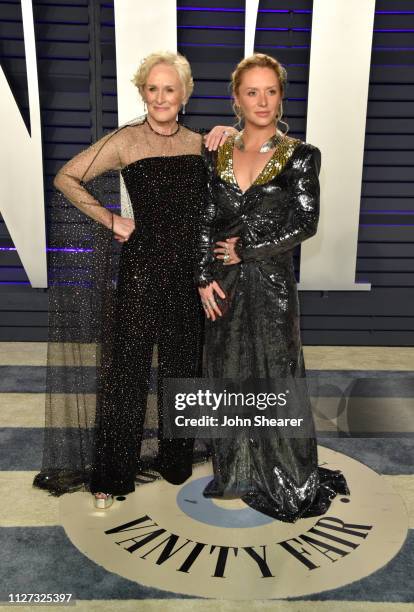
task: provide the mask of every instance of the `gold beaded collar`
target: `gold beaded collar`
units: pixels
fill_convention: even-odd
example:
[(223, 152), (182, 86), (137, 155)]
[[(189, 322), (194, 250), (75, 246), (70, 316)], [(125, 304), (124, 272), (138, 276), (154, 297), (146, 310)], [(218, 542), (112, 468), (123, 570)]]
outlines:
[[(252, 185), (262, 185), (274, 179), (282, 170), (296, 148), (301, 142), (300, 140), (285, 136), (281, 142), (276, 147), (274, 153), (255, 180)], [(233, 164), (233, 158), (234, 136), (230, 136), (226, 141), (218, 150), (216, 166), (217, 172), (221, 179), (231, 184), (238, 186), (234, 173)]]

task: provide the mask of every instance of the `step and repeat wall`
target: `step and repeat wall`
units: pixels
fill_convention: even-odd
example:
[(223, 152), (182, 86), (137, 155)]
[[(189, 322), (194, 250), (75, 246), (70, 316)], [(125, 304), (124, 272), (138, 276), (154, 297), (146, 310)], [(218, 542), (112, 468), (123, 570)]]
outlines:
[[(318, 345), (414, 345), (414, 172), (414, 0), (376, 0), (369, 43), (372, 47), (367, 74), (369, 81), (361, 184), (356, 186), (360, 192), (359, 225), (355, 232), (355, 275), (348, 290), (312, 290), (300, 291), (303, 343)], [(273, 55), (287, 67), (289, 81), (284, 108), (291, 135), (318, 145), (318, 100), (314, 88), (317, 76), (323, 84), (323, 75), (316, 73), (323, 4), (305, 0), (264, 0), (254, 3), (242, 0), (178, 0), (171, 19), (177, 49), (190, 60), (196, 85), (183, 120), (191, 128), (233, 123), (229, 82), (230, 73), (253, 44), (255, 50)], [(32, 26), (36, 45), (41, 133), (39, 138), (43, 159), (46, 243), (48, 221), (50, 217), (54, 175), (65, 161), (119, 124), (125, 113), (117, 99), (117, 51), (119, 82), (121, 49), (115, 31), (123, 1), (73, 0), (34, 0)], [(18, 179), (28, 173), (28, 160), (21, 154), (12, 207), (5, 187), (0, 194), (0, 335), (0, 341), (21, 340), (41, 341), (47, 339), (47, 292), (39, 275), (35, 283), (27, 252), (34, 234), (39, 246), (42, 233), (34, 228), (27, 212), (18, 208), (19, 199), (31, 199)], [(24, 0), (0, 1), (0, 56), (4, 78), (0, 96), (10, 95), (26, 131), (31, 137), (31, 146), (36, 145), (33, 98), (28, 85), (33, 74), (33, 62), (25, 62), (29, 42)], [(360, 107), (352, 89), (335, 126), (320, 104), (321, 129), (340, 135), (364, 108), (367, 96), (362, 90)], [(2, 138), (3, 168), (21, 146), (15, 137)], [(356, 74), (360, 68), (352, 45), (344, 38), (341, 61), (353, 63)], [(328, 73), (320, 99), (324, 103), (337, 91), (338, 85)], [(333, 19), (331, 29), (328, 18), (325, 28), (334, 41), (343, 33)], [(354, 1), (347, 3), (349, 23), (358, 21), (357, 6)], [(341, 201), (350, 184), (345, 174), (336, 194)], [(149, 8), (144, 2), (135, 1), (134, 21)], [(34, 190), (30, 214), (42, 218), (35, 207), (41, 200)], [(301, 282), (299, 249), (295, 255), (296, 270)], [(344, 149), (344, 168), (350, 154)], [(132, 63), (137, 67), (140, 57), (132, 57)], [(304, 260), (308, 246), (302, 248)], [(24, 225), (26, 234), (19, 231)]]

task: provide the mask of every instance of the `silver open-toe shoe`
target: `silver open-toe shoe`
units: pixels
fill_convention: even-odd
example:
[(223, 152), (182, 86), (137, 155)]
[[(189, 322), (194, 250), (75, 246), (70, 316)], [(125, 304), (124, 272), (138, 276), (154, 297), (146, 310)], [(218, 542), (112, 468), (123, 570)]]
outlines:
[(112, 505), (113, 501), (113, 495), (108, 493), (100, 493), (100, 495), (104, 495), (106, 497), (96, 497), (95, 493), (94, 495), (94, 505), (96, 509), (105, 510), (109, 508)]

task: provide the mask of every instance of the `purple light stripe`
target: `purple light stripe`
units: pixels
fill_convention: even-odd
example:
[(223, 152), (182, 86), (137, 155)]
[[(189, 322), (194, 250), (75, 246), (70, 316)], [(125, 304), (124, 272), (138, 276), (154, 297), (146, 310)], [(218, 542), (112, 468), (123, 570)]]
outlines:
[(3, 53), (2, 58), (13, 59), (25, 59), (25, 55), (20, 55), (14, 54), (16, 55), (8, 54), (4, 54)]
[(311, 10), (307, 9), (300, 10), (298, 9), (293, 9), (289, 10), (283, 9), (260, 9), (259, 8), (258, 13), (283, 13), (304, 14), (311, 14), (312, 12)]
[[(83, 22), (73, 21), (69, 21), (61, 20), (63, 21), (55, 20), (57, 21), (47, 20), (42, 20), (36, 19), (36, 24), (53, 25), (82, 25), (86, 26), (88, 25), (88, 21)], [(71, 6), (75, 6), (73, 5), (68, 5)]]
[[(242, 46), (238, 44), (223, 44), (225, 43), (220, 44), (214, 43), (215, 44), (195, 43), (182, 43), (178, 46), (182, 48), (189, 47), (199, 47), (212, 48), (216, 47), (233, 48), (242, 48)], [(311, 47), (308, 45), (255, 45), (256, 48), (263, 48), (286, 49), (308, 49)]]
[(182, 48), (187, 47), (203, 47), (210, 48), (208, 47), (229, 48), (242, 48), (242, 45), (236, 44), (216, 44), (218, 43), (213, 44), (193, 43), (182, 43), (178, 46)]
[(0, 40), (5, 41), (18, 41), (22, 42), (24, 39), (21, 37), (12, 37), (4, 36), (0, 38), (2, 39)]
[(246, 9), (238, 8), (220, 8), (216, 7), (212, 8), (206, 7), (193, 7), (181, 6), (177, 6), (177, 11), (189, 11), (198, 12), (196, 11), (205, 12), (235, 12), (244, 13)]
[(375, 29), (372, 31), (376, 32), (389, 33), (396, 33), (400, 32), (405, 33), (410, 33), (414, 32), (414, 29)]
[[(36, 41), (40, 42), (51, 43), (51, 42), (58, 43), (73, 43), (73, 39), (67, 38), (68, 39), (60, 38), (44, 38), (38, 37), (37, 36)], [(88, 39), (84, 39), (82, 40), (75, 41), (83, 44), (88, 44)]]
[[(46, 251), (49, 252), (56, 252), (77, 253), (92, 253), (94, 249), (72, 248), (67, 248), (61, 247), (63, 248), (47, 248)], [(18, 250), (14, 247), (0, 247), (0, 251), (5, 252), (17, 251)]]
[(305, 32), (309, 32), (312, 30), (309, 28), (276, 28), (266, 27), (268, 28), (262, 27), (264, 28), (260, 27), (255, 29), (257, 30), (255, 31), (280, 31)]
[[(66, 60), (69, 58), (66, 56), (54, 56), (40, 55), (39, 54), (38, 59), (53, 60)], [(70, 60), (71, 62), (78, 61), (88, 61), (91, 59), (88, 57), (71, 57)], [(6, 56), (10, 58), (16, 57), (17, 58), (21, 58), (25, 59), (25, 56)], [(52, 109), (42, 109), (45, 110), (54, 110)]]
[[(177, 11), (209, 12), (235, 12), (244, 13), (246, 9), (240, 8), (214, 7), (204, 7), (182, 6), (177, 6)], [(287, 14), (291, 13), (302, 14), (310, 14), (313, 12), (308, 9), (259, 9), (258, 13), (278, 13)], [(376, 10), (374, 14), (399, 15), (409, 15), (414, 14), (414, 11), (394, 11)]]
[(177, 26), (177, 29), (192, 29), (213, 30), (231, 30), (244, 31), (244, 26), (213, 26), (193, 25), (185, 25), (181, 26)]
[(413, 51), (414, 49), (414, 47), (393, 47), (379, 46), (375, 46), (374, 45), (373, 50), (378, 51), (383, 51), (381, 50), (388, 51)]
[[(209, 12), (232, 12), (245, 13), (245, 9), (243, 8), (212, 7), (201, 7), (181, 6), (177, 6), (177, 11)], [(313, 12), (308, 9), (304, 10), (294, 9), (259, 9), (257, 13), (276, 13), (287, 14), (291, 13), (302, 14), (310, 14)]]
[(1, 21), (5, 23), (17, 23), (21, 24), (22, 23), (21, 20), (15, 19), (9, 19), (5, 18), (1, 20)]
[(0, 285), (30, 285), (30, 282), (28, 281), (0, 281)]
[(255, 45), (256, 48), (265, 48), (284, 49), (310, 49), (310, 45)]
[(403, 15), (408, 14), (414, 14), (414, 11), (385, 11), (379, 10), (374, 12), (376, 13), (374, 14), (382, 14), (399, 15), (399, 14)]
[(46, 248), (47, 252), (57, 252), (76, 253), (92, 253), (94, 249), (78, 248), (66, 248), (62, 247), (64, 248)]
[[(185, 25), (181, 26), (177, 26), (177, 29), (183, 29), (206, 30), (220, 30), (233, 31), (231, 30), (240, 31), (244, 31), (246, 27), (242, 26), (216, 26), (194, 25)], [(312, 30), (309, 28), (287, 28), (265, 27), (256, 28), (256, 31), (271, 31), (290, 32), (288, 31), (297, 32), (309, 32)]]

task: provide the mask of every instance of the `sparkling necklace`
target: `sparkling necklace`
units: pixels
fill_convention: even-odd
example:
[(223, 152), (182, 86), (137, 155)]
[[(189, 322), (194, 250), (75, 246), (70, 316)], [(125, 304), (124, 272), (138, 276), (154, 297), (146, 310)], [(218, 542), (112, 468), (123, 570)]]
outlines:
[(157, 131), (152, 127), (147, 118), (145, 118), (145, 121), (153, 133), (157, 134), (158, 136), (167, 137), (171, 137), (178, 133), (178, 132), (180, 128), (180, 124), (177, 124), (177, 128), (173, 133), (169, 134), (164, 134)]
[[(273, 149), (282, 142), (283, 138), (283, 133), (278, 132), (264, 142), (259, 150), (259, 153), (266, 153)], [(243, 132), (241, 132), (234, 138), (234, 145), (241, 151), (245, 151), (245, 146), (243, 138)]]

